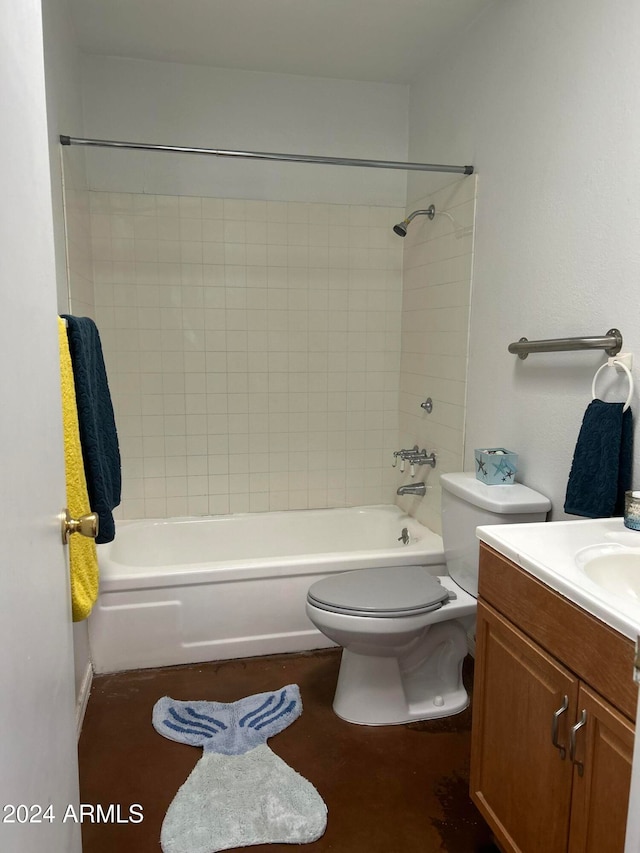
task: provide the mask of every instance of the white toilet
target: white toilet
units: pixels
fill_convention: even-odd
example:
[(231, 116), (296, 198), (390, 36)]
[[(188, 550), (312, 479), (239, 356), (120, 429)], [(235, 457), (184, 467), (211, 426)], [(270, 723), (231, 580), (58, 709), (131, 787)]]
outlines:
[(442, 533), (446, 566), (405, 566), (349, 571), (317, 581), (308, 590), (306, 609), (309, 619), (325, 635), (344, 648), (333, 707), (337, 715), (350, 722), (366, 725), (388, 725), (448, 716), (466, 709), (469, 699), (462, 682), (462, 662), (468, 651), (467, 633), (474, 623), (478, 585), (478, 541), (474, 533), (478, 525), (544, 521), (551, 506), (549, 499), (519, 483), (491, 487), (475, 479), (474, 473), (442, 474)]

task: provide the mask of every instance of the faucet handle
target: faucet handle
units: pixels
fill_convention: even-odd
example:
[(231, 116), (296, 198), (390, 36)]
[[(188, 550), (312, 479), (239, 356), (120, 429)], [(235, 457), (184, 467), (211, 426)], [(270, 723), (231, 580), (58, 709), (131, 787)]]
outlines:
[(413, 448), (394, 451), (393, 456), (392, 467), (397, 467), (398, 456), (400, 459), (400, 470), (403, 474), (405, 470), (405, 465), (407, 461), (410, 463), (410, 473), (411, 477), (415, 477), (415, 466), (428, 465), (435, 469), (436, 463), (436, 455), (432, 451), (429, 455), (425, 449), (420, 450), (416, 444)]

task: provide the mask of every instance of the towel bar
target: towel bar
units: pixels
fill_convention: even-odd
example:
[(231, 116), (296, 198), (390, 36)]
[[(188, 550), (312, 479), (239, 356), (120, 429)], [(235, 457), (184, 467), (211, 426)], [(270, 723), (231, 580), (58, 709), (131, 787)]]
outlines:
[(609, 356), (615, 356), (620, 352), (623, 343), (622, 334), (617, 328), (609, 329), (605, 336), (597, 337), (577, 337), (530, 341), (525, 337), (509, 344), (508, 349), (510, 353), (517, 354), (520, 359), (525, 359), (531, 352), (544, 352), (573, 351), (591, 349), (604, 349)]

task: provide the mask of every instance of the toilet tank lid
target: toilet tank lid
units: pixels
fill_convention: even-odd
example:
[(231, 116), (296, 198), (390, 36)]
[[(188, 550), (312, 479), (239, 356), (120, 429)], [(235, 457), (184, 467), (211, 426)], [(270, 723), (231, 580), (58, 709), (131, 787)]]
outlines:
[(514, 483), (507, 485), (488, 485), (476, 479), (474, 472), (441, 474), (440, 483), (443, 489), (477, 507), (496, 513), (508, 514), (545, 513), (551, 509), (551, 503), (549, 499), (538, 492), (520, 483)]

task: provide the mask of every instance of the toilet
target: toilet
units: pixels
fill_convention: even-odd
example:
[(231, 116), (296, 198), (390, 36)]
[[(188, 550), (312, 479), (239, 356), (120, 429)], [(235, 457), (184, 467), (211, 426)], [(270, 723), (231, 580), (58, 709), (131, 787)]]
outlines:
[(340, 670), (333, 705), (335, 713), (348, 722), (365, 725), (389, 725), (449, 716), (463, 711), (470, 702), (462, 681), (462, 662), (469, 650), (468, 635), (475, 622), (478, 576), (479, 546), (474, 530), (480, 525), (544, 521), (551, 505), (546, 497), (519, 483), (492, 486), (478, 481), (473, 473), (442, 474), (442, 535), (446, 565), (425, 567), (419, 565), (353, 570), (328, 577), (314, 583), (307, 593), (306, 614), (319, 631), (343, 648)]

